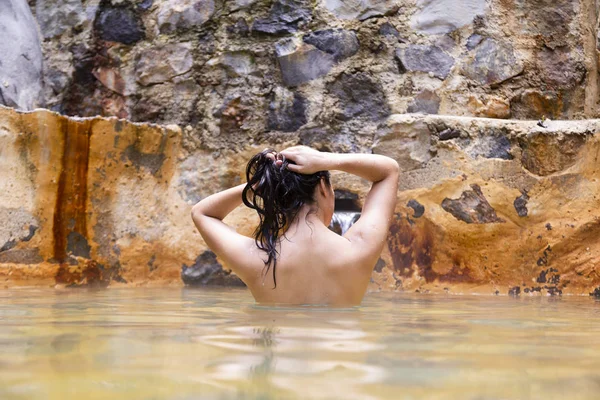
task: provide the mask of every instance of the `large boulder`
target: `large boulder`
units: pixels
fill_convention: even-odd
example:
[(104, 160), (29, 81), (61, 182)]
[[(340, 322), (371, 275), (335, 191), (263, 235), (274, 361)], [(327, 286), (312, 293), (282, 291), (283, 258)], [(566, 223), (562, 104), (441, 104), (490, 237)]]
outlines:
[(37, 107), (41, 101), (42, 83), (42, 54), (39, 37), (36, 28), (36, 23), (25, 0), (0, 0), (0, 33), (3, 37), (0, 41), (0, 103), (12, 107), (29, 110)]

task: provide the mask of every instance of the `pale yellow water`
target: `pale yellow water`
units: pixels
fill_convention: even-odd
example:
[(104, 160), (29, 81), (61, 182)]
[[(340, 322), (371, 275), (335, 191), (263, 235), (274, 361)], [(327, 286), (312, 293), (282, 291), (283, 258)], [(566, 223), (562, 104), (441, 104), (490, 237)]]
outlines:
[(360, 308), (349, 310), (309, 309), (269, 309), (256, 307), (247, 290), (170, 289), (40, 290), (0, 290), (0, 399), (279, 399), (283, 398), (370, 399), (600, 399), (600, 302), (591, 298), (544, 298), (462, 297), (395, 294), (368, 294)]

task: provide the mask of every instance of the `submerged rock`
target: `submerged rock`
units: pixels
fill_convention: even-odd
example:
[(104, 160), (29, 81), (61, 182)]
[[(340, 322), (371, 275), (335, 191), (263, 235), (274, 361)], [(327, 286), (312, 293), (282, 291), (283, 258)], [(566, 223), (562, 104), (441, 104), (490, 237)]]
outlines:
[(185, 285), (192, 286), (205, 286), (209, 285), (228, 286), (245, 286), (245, 284), (235, 275), (229, 271), (225, 271), (222, 266), (217, 260), (216, 255), (211, 251), (207, 250), (197, 257), (194, 263), (190, 266), (183, 264), (181, 272), (181, 278)]
[(30, 110), (39, 106), (41, 101), (42, 85), (42, 61), (43, 57), (36, 27), (36, 23), (25, 0), (0, 0), (0, 31), (2, 35), (0, 42), (0, 104), (21, 109)]
[(441, 79), (445, 79), (448, 75), (454, 64), (454, 58), (437, 46), (419, 45), (410, 45), (405, 48), (397, 49), (395, 55), (401, 66), (406, 71), (414, 72), (412, 71), (430, 73)]

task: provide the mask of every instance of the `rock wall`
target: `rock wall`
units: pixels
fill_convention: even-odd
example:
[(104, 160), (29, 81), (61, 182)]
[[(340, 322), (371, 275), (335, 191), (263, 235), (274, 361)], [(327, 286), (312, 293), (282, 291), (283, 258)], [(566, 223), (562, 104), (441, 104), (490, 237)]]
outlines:
[(363, 136), (373, 134), (389, 115), (409, 112), (519, 119), (577, 119), (598, 117), (598, 6), (595, 0), (351, 0), (143, 0), (29, 0), (40, 28), (45, 64), (43, 82), (45, 107), (74, 116), (115, 116), (141, 122), (175, 123), (184, 128), (183, 144), (186, 150), (206, 149), (218, 151), (269, 139), (280, 141), (292, 136), (310, 144), (325, 136), (337, 136), (335, 143), (337, 149), (363, 151), (371, 145)]
[[(394, 157), (402, 169), (395, 217), (386, 246), (373, 273), (371, 290), (499, 294), (591, 294), (600, 284), (600, 120), (546, 122), (544, 127), (532, 122), (408, 114), (390, 116), (377, 133), (368, 139), (374, 143), (371, 151)], [(251, 155), (268, 145), (267, 141), (220, 153), (203, 150), (188, 153), (184, 145), (184, 132), (175, 125), (138, 124), (112, 118), (68, 118), (45, 110), (26, 113), (0, 107), (0, 214), (5, 222), (0, 228), (0, 277), (6, 285), (151, 285), (214, 284), (237, 285), (241, 282), (224, 268), (204, 244), (189, 218), (192, 204), (218, 190), (243, 182), (244, 165)], [(343, 199), (361, 203), (369, 188), (368, 182), (342, 173), (333, 173), (333, 183)], [(240, 207), (226, 220), (244, 234), (251, 234), (257, 220), (249, 209)], [(335, 147), (336, 136), (322, 137), (322, 147)], [(280, 144), (285, 146), (299, 143), (297, 138)]]

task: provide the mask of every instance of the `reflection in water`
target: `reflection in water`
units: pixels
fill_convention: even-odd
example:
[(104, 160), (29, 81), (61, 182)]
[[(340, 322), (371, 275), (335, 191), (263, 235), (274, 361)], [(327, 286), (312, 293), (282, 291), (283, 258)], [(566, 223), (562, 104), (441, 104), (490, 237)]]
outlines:
[(98, 399), (154, 399), (223, 398), (278, 399), (282, 398), (365, 399), (427, 398), (444, 399), (559, 399), (596, 399), (600, 388), (600, 303), (586, 298), (528, 299), (369, 294), (361, 308), (352, 310), (255, 307), (247, 290), (129, 289), (55, 291), (26, 289), (0, 291), (0, 399), (54, 399), (75, 398)]

